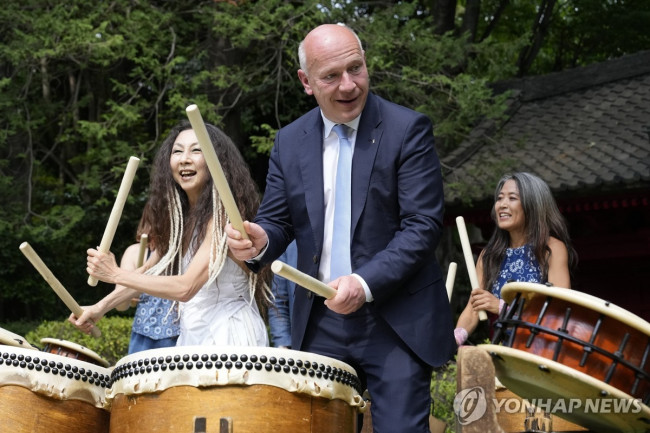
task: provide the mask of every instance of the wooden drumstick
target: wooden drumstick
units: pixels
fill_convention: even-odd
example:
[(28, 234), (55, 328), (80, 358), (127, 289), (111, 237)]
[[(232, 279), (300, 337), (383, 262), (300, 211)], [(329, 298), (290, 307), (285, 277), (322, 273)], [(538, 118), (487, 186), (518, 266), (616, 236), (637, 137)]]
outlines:
[(455, 279), (457, 267), (457, 265), (455, 262), (451, 262), (449, 265), (447, 277), (446, 282), (446, 287), (449, 301), (451, 301)]
[[(473, 290), (479, 288), (478, 278), (468, 236), (463, 216), (456, 217), (456, 221), (458, 229), (467, 269), (471, 285)], [(487, 315), (485, 311), (481, 310), (478, 313), (480, 321), (483, 321), (487, 319)]]
[[(27, 242), (23, 242), (19, 248), (24, 255), (32, 264), (65, 304), (77, 318), (83, 314), (83, 310), (79, 305), (53, 274), (33, 249)], [(97, 338), (101, 336), (101, 332), (95, 325), (91, 329), (91, 335)]]
[[(128, 195), (140, 160), (137, 157), (131, 156), (129, 160), (113, 207), (98, 250), (103, 253), (108, 253), (114, 236)], [(89, 276), (88, 281), (88, 285), (92, 286), (96, 286), (98, 282), (96, 278)]]
[(140, 241), (137, 261), (136, 264), (136, 269), (141, 267), (143, 264), (148, 245), (148, 235), (143, 233), (140, 237)]
[(192, 104), (185, 109), (189, 120), (195, 133), (212, 177), (228, 217), (233, 227), (239, 231), (244, 239), (249, 239), (248, 235), (244, 229), (242, 218), (223, 171), (217, 155), (215, 151), (200, 112), (196, 104)]
[(300, 271), (281, 261), (276, 260), (271, 264), (271, 269), (274, 273), (283, 277), (315, 293), (328, 299), (333, 298), (336, 294), (336, 289), (335, 289), (316, 279)]

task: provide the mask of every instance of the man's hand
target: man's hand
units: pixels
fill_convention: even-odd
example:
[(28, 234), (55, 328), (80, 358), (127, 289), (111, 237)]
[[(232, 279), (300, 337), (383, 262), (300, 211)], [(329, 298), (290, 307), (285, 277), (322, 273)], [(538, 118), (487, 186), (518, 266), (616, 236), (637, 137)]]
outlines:
[(364, 289), (358, 279), (351, 275), (349, 275), (340, 277), (328, 284), (337, 290), (336, 295), (332, 298), (325, 301), (325, 305), (333, 311), (340, 314), (349, 314), (361, 308), (366, 301), (366, 297)]
[(268, 243), (268, 238), (262, 227), (244, 220), (243, 225), (249, 239), (243, 238), (242, 234), (229, 223), (225, 227), (225, 232), (227, 236), (227, 243), (231, 252), (236, 259), (243, 261), (251, 259), (257, 256)]

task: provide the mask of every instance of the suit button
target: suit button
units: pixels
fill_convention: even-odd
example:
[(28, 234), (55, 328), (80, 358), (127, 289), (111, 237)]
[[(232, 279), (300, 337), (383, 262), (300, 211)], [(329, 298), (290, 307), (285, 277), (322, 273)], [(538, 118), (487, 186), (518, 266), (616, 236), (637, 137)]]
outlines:
[(318, 255), (314, 255), (313, 258), (313, 263), (316, 264), (318, 263), (318, 259), (319, 259)]

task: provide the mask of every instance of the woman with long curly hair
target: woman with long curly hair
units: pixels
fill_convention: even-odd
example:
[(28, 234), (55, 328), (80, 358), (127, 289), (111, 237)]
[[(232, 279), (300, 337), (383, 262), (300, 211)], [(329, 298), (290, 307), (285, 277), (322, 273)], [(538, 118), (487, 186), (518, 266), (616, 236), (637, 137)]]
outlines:
[[(87, 270), (91, 276), (108, 283), (116, 284), (116, 289), (96, 304), (86, 308), (80, 317), (70, 316), (70, 321), (82, 331), (89, 332), (95, 322), (110, 310), (140, 292), (177, 301), (181, 329), (177, 345), (268, 345), (268, 337), (262, 314), (269, 302), (267, 281), (264, 275), (255, 274), (229, 253), (223, 228), (227, 221), (227, 216), (218, 195), (196, 136), (189, 122), (185, 121), (175, 126), (162, 144), (154, 161), (150, 187), (149, 205), (156, 218), (152, 223), (150, 238), (157, 246), (144, 265), (135, 271), (129, 271), (119, 268), (112, 253), (105, 254), (95, 249), (88, 249)], [(259, 202), (259, 193), (242, 156), (229, 137), (215, 126), (205, 125), (243, 219), (253, 219)]]
[(479, 287), (472, 290), (469, 301), (458, 319), (455, 335), (458, 345), (462, 345), (479, 324), (478, 311), (483, 310), (497, 315), (505, 305), (500, 295), (503, 284), (512, 281), (542, 283), (550, 283), (558, 287), (571, 288), (570, 273), (577, 263), (577, 255), (572, 247), (567, 227), (548, 186), (541, 178), (529, 173), (519, 172), (503, 176), (497, 184), (491, 216), (496, 225), (492, 235), (486, 246), (480, 254), (476, 265)]

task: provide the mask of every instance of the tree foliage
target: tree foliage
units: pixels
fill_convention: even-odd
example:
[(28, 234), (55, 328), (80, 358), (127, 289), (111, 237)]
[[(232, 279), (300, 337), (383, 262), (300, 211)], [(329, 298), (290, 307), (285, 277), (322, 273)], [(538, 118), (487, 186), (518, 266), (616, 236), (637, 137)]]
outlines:
[[(440, 155), (454, 149), (478, 120), (502, 115), (504, 99), (492, 97), (488, 82), (533, 72), (540, 73), (600, 60), (647, 47), (648, 6), (640, 0), (536, 0), (422, 0), (371, 2), (352, 1), (220, 0), (113, 0), (109, 2), (27, 0), (6, 3), (0, 10), (0, 192), (4, 206), (0, 207), (0, 281), (0, 315), (4, 320), (57, 318), (66, 309), (17, 249), (26, 240), (81, 305), (94, 302), (111, 289), (106, 285), (86, 286), (85, 249), (99, 244), (129, 156), (137, 156), (142, 159), (111, 250), (119, 254), (131, 242), (147, 192), (150, 162), (158, 144), (171, 125), (184, 118), (187, 105), (197, 103), (205, 120), (220, 125), (239, 145), (262, 188), (274, 132), (315, 105), (314, 99), (306, 97), (297, 78), (297, 46), (308, 30), (321, 23), (345, 22), (358, 32), (364, 43), (373, 92), (426, 113), (433, 119)], [(608, 32), (598, 31), (605, 15)], [(543, 33), (540, 10), (547, 11)]]

